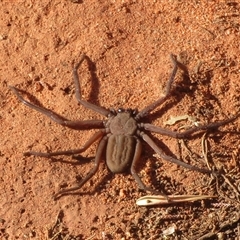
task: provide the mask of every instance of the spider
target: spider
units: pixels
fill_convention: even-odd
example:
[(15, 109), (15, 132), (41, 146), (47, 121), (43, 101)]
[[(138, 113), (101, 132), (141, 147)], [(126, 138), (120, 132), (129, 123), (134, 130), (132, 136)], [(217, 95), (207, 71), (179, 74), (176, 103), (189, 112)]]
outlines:
[(55, 199), (81, 188), (98, 171), (102, 156), (106, 151), (106, 164), (110, 171), (114, 173), (121, 173), (130, 168), (130, 172), (138, 184), (140, 189), (154, 193), (161, 193), (145, 185), (139, 176), (136, 169), (140, 159), (142, 150), (142, 141), (146, 142), (159, 156), (163, 159), (191, 170), (209, 174), (214, 172), (208, 169), (196, 167), (183, 162), (176, 158), (165, 154), (155, 143), (151, 137), (146, 132), (148, 131), (176, 138), (184, 138), (198, 131), (216, 128), (234, 121), (240, 114), (240, 113), (233, 117), (225, 120), (200, 126), (196, 126), (182, 132), (173, 131), (156, 126), (149, 123), (144, 123), (139, 120), (147, 116), (156, 108), (165, 102), (171, 96), (171, 89), (177, 70), (180, 65), (175, 55), (171, 54), (170, 56), (173, 63), (173, 70), (167, 83), (165, 93), (157, 100), (140, 111), (136, 110), (119, 108), (118, 110), (109, 110), (86, 101), (82, 99), (78, 73), (78, 68), (87, 57), (84, 53), (73, 69), (73, 77), (74, 81), (76, 98), (79, 103), (85, 107), (106, 117), (106, 120), (82, 120), (71, 121), (62, 117), (50, 110), (36, 105), (24, 99), (20, 94), (18, 89), (12, 86), (9, 87), (21, 102), (31, 108), (47, 116), (60, 125), (77, 130), (100, 129), (79, 149), (53, 152), (49, 153), (31, 151), (23, 153), (26, 157), (31, 155), (48, 158), (53, 156), (62, 155), (72, 155), (82, 153), (92, 145), (95, 141), (99, 140), (93, 168), (78, 184), (78, 186), (62, 190), (55, 195)]

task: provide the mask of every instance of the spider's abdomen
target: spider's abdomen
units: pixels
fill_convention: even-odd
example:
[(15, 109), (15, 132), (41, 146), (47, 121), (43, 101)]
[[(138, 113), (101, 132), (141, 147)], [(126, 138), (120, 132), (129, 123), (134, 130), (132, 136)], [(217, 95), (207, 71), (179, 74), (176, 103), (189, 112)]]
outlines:
[(133, 136), (127, 135), (110, 135), (108, 141), (106, 152), (106, 161), (107, 165), (111, 172), (115, 173), (119, 173), (124, 172), (129, 165), (131, 165), (135, 150), (136, 140)]

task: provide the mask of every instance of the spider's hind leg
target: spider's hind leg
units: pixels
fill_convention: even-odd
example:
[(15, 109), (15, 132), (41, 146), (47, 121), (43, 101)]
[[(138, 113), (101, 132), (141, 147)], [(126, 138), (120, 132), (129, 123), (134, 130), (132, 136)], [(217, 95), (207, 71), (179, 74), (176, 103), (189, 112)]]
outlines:
[(168, 196), (165, 194), (157, 190), (152, 189), (152, 188), (147, 186), (143, 183), (141, 179), (137, 173), (136, 168), (140, 159), (141, 154), (142, 150), (142, 144), (140, 140), (138, 139), (137, 138), (137, 142), (133, 159), (131, 167), (131, 173), (134, 178), (138, 184), (140, 188), (141, 189), (147, 192), (151, 192), (153, 194), (160, 195), (164, 196), (167, 200), (169, 200)]
[(25, 151), (24, 156), (32, 156), (30, 155), (36, 156), (50, 158), (48, 157), (63, 155), (72, 155), (81, 153), (85, 151), (96, 141), (105, 135), (106, 130), (101, 130), (97, 132), (83, 145), (83, 147), (79, 149), (69, 150), (46, 153), (48, 152), (38, 152), (32, 151), (26, 152)]
[(103, 153), (104, 150), (106, 146), (108, 138), (107, 136), (104, 136), (101, 140), (98, 146), (95, 159), (94, 166), (91, 171), (87, 174), (87, 176), (83, 178), (77, 186), (72, 188), (66, 189), (64, 189), (55, 194), (54, 197), (55, 200), (58, 199), (63, 196), (66, 195), (70, 194), (70, 193), (79, 189), (89, 180), (93, 177), (98, 170)]

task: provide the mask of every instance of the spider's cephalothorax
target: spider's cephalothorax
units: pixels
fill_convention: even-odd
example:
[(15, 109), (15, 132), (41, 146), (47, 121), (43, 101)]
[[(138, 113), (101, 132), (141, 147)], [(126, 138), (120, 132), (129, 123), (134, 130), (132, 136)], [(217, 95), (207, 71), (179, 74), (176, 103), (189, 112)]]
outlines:
[(129, 168), (133, 176), (138, 183), (140, 188), (155, 193), (159, 193), (144, 184), (137, 173), (136, 168), (141, 156), (142, 148), (142, 141), (146, 142), (161, 158), (189, 169), (203, 173), (212, 173), (211, 170), (190, 165), (164, 153), (155, 143), (152, 139), (146, 132), (149, 131), (177, 138), (183, 138), (188, 136), (197, 131), (213, 128), (217, 128), (233, 121), (240, 116), (240, 113), (231, 118), (218, 122), (191, 128), (183, 132), (177, 132), (162, 128), (148, 123), (144, 123), (140, 121), (143, 117), (149, 116), (147, 115), (163, 103), (170, 96), (172, 83), (173, 83), (178, 67), (178, 63), (175, 55), (170, 55), (174, 66), (171, 75), (167, 83), (165, 93), (156, 101), (140, 111), (128, 109), (108, 110), (102, 107), (97, 106), (82, 99), (81, 94), (78, 74), (77, 71), (84, 59), (88, 59), (84, 54), (78, 64), (74, 67), (73, 72), (76, 97), (79, 103), (85, 107), (109, 118), (103, 121), (101, 120), (70, 121), (60, 116), (52, 111), (42, 107), (37, 106), (26, 100), (21, 96), (18, 89), (12, 86), (10, 88), (20, 101), (29, 107), (47, 116), (57, 123), (70, 128), (78, 130), (99, 129), (80, 149), (61, 151), (49, 153), (36, 152), (32, 151), (24, 153), (25, 156), (33, 155), (35, 156), (48, 157), (60, 155), (69, 155), (82, 153), (96, 141), (99, 140), (98, 147), (96, 153), (94, 166), (87, 176), (81, 180), (77, 187), (62, 190), (55, 195), (56, 198), (63, 196), (82, 187), (97, 171), (104, 152), (106, 150), (106, 163), (111, 172), (118, 173), (122, 172)]
[(128, 135), (132, 135), (136, 133), (137, 127), (137, 121), (134, 119), (135, 113), (132, 109), (128, 109), (126, 110), (121, 108), (117, 111), (116, 115), (110, 116), (106, 124), (106, 128), (109, 128), (110, 133), (113, 134), (120, 135), (118, 134)]

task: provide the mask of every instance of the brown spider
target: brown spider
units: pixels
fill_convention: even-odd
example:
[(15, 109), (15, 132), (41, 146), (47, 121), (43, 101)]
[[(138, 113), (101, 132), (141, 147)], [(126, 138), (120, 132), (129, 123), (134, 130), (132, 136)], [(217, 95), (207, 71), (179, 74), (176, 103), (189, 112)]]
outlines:
[(140, 158), (142, 150), (142, 145), (141, 140), (145, 141), (161, 158), (189, 169), (203, 173), (213, 173), (211, 170), (192, 166), (164, 153), (145, 132), (149, 131), (176, 138), (183, 138), (190, 135), (196, 131), (205, 130), (218, 127), (229, 123), (235, 120), (240, 114), (226, 120), (201, 126), (194, 127), (183, 132), (177, 132), (169, 130), (147, 123), (138, 122), (146, 116), (165, 101), (170, 95), (170, 90), (176, 74), (179, 64), (176, 59), (176, 56), (171, 55), (171, 59), (173, 63), (173, 70), (167, 84), (165, 93), (156, 101), (140, 111), (129, 109), (108, 110), (104, 108), (82, 100), (79, 81), (77, 70), (86, 57), (84, 54), (78, 64), (74, 67), (73, 72), (74, 82), (76, 91), (75, 92), (77, 100), (83, 106), (107, 117), (107, 120), (96, 120), (70, 121), (47, 109), (35, 105), (27, 101), (19, 94), (19, 90), (11, 85), (10, 88), (22, 103), (35, 110), (47, 116), (57, 123), (70, 128), (78, 130), (96, 129), (100, 129), (98, 132), (94, 133), (92, 137), (79, 149), (46, 153), (32, 151), (24, 153), (25, 156), (33, 155), (43, 157), (50, 157), (60, 155), (69, 155), (78, 154), (83, 152), (92, 145), (95, 141), (100, 140), (96, 153), (94, 166), (87, 176), (81, 180), (77, 187), (62, 190), (55, 195), (56, 199), (70, 192), (81, 188), (97, 171), (104, 151), (106, 151), (106, 163), (111, 172), (116, 173), (121, 173), (130, 167), (131, 173), (139, 185), (140, 188), (146, 191), (158, 192), (145, 185), (137, 174), (136, 167)]

